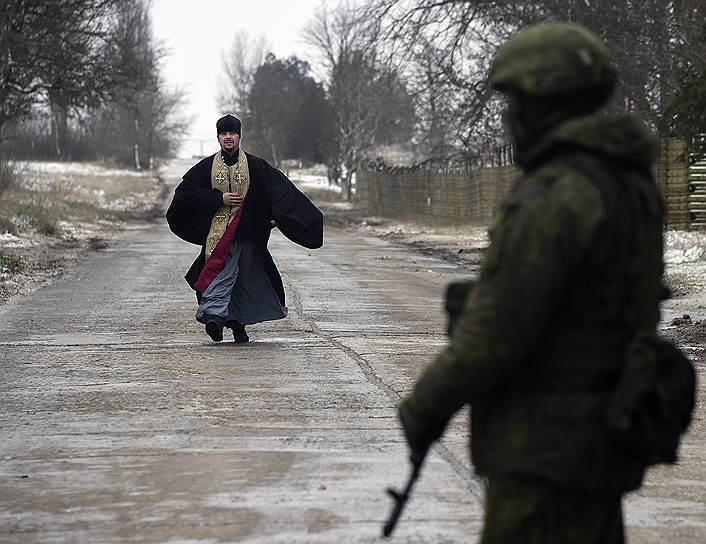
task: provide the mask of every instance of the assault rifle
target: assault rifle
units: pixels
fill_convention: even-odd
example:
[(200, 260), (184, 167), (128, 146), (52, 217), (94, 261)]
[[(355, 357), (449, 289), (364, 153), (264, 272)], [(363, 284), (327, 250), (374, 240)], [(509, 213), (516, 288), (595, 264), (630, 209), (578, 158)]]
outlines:
[[(403, 492), (388, 487), (387, 492), (394, 500), (394, 506), (383, 528), (383, 536), (387, 538), (391, 535), (408, 500), (412, 489), (420, 474), (428, 449), (422, 452), (413, 451), (410, 457), (412, 465), (412, 470)], [(466, 279), (449, 283), (447, 287), (445, 299), (445, 308), (448, 316), (447, 333), (450, 337), (466, 300), (475, 285), (475, 280)]]
[(388, 518), (383, 527), (383, 537), (387, 538), (392, 534), (408, 500), (412, 489), (421, 472), (421, 468), (423, 464), (428, 451), (421, 452), (412, 452), (410, 458), (412, 465), (412, 470), (403, 491), (398, 491), (392, 488), (387, 488), (387, 493), (393, 498), (394, 502), (393, 508)]

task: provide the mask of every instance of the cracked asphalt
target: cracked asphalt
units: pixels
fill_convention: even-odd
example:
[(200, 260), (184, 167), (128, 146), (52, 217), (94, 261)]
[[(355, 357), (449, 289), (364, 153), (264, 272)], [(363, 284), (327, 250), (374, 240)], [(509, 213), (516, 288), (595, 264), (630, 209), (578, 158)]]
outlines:
[[(446, 282), (468, 275), (456, 265), (374, 238), (330, 228), (322, 250), (304, 250), (275, 233), (269, 246), (283, 276), (290, 315), (285, 320), (249, 327), (251, 344), (212, 343), (194, 319), (195, 299), (182, 277), (199, 249), (175, 238), (162, 222), (135, 226), (50, 285), (0, 308), (0, 543), (228, 543), (379, 543), (382, 524), (391, 504), (383, 489), (401, 486), (409, 470), (403, 438), (396, 419), (396, 405), (424, 366), (445, 343), (442, 297)], [(455, 418), (445, 438), (430, 457), (392, 542), (447, 543), (474, 542), (481, 528), (483, 483), (473, 476), (466, 450), (466, 412)], [(706, 513), (702, 406), (687, 441), (683, 465), (652, 470), (646, 489), (627, 500), (628, 533), (633, 542), (706, 542)], [(189, 165), (176, 161), (168, 171), (173, 186)]]

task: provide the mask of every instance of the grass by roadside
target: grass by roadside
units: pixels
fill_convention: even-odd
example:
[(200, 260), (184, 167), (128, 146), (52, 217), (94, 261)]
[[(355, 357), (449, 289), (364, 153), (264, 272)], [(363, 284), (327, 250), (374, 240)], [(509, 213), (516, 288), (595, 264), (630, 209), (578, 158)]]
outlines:
[(131, 222), (148, 220), (161, 214), (161, 205), (167, 189), (157, 174), (107, 168), (99, 165), (79, 163), (25, 162), (12, 164), (0, 197), (0, 305), (15, 295), (26, 293), (54, 278), (78, 260), (85, 252), (106, 247), (113, 236)]
[(20, 188), (6, 191), (0, 204), (0, 232), (16, 235), (26, 233), (35, 233), (52, 237), (61, 237), (66, 234), (61, 225), (85, 224), (101, 221), (118, 222), (126, 219), (126, 214), (118, 210), (107, 209), (91, 202), (76, 200), (74, 196), (67, 192), (55, 189), (44, 191), (34, 191)]

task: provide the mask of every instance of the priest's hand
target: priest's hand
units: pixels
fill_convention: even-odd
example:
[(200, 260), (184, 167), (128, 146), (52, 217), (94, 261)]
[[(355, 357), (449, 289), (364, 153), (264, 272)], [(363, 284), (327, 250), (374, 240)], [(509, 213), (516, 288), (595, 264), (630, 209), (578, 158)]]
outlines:
[(223, 193), (223, 202), (225, 206), (240, 206), (244, 199), (244, 197), (235, 193), (225, 192), (227, 193)]

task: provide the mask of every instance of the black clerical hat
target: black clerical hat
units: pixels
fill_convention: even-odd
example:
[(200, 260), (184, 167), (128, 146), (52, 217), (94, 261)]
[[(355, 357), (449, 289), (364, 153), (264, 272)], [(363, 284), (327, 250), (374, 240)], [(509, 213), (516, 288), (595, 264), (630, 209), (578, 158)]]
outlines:
[(233, 132), (239, 135), (241, 134), (241, 120), (231, 114), (227, 114), (219, 119), (216, 124), (217, 134), (225, 132)]

